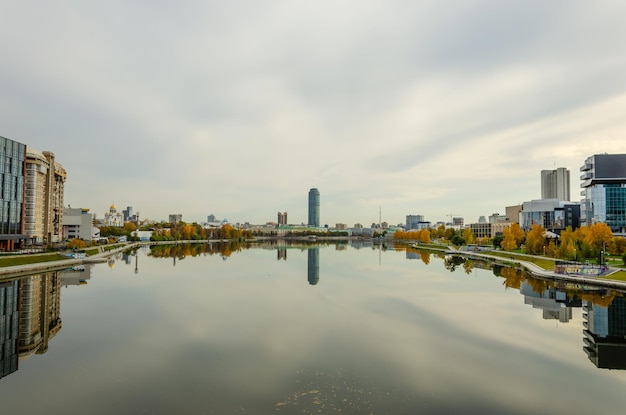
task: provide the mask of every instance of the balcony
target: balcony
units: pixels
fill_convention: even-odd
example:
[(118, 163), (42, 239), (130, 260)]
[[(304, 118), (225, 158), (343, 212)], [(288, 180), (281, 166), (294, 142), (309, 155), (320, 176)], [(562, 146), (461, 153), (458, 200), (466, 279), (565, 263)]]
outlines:
[(580, 167), (580, 171), (582, 172), (584, 171), (588, 171), (592, 169), (593, 168), (593, 164), (589, 163), (585, 163), (584, 165)]

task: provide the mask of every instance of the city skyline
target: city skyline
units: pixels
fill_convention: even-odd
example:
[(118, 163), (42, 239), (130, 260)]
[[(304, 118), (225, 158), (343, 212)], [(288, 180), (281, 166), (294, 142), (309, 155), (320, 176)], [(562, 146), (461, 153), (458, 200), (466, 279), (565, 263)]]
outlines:
[(265, 4), (244, 1), (236, 5), (213, 2), (180, 5), (154, 4), (42, 4), (36, 9), (18, 2), (6, 5), (0, 41), (6, 64), (0, 67), (0, 102), (4, 116), (1, 135), (40, 151), (52, 151), (67, 171), (64, 205), (89, 209), (101, 218), (111, 204), (135, 207), (145, 220), (166, 220), (170, 214), (180, 213), (186, 222), (203, 222), (210, 213), (233, 222), (263, 223), (275, 220), (277, 210), (288, 212), (291, 223), (307, 223), (306, 190), (314, 186), (323, 193), (321, 225), (340, 223), (377, 223), (381, 205), (383, 220), (395, 225), (416, 212), (434, 223), (459, 214), (469, 223), (524, 201), (540, 198), (539, 171), (564, 167), (570, 171), (572, 201), (580, 201), (579, 167), (591, 154), (626, 154), (626, 55), (621, 40), (626, 34), (621, 18), (626, 12), (626, 4), (574, 1), (565, 3), (485, 1), (479, 4), (456, 1), (444, 3), (387, 1), (299, 4), (276, 2)]

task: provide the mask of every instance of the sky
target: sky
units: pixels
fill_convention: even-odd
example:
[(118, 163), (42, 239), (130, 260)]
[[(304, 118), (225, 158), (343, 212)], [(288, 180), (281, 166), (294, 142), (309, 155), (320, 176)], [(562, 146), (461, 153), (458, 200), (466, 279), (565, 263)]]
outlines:
[(482, 1), (459, 0), (209, 1), (0, 1), (2, 20), (0, 27), (0, 134), (39, 151), (51, 151), (66, 170), (65, 206), (88, 208), (101, 219), (112, 203), (122, 210), (131, 205), (142, 219), (167, 220), (169, 214), (181, 214), (185, 222), (205, 222), (209, 213), (232, 222), (264, 223), (277, 220), (277, 211), (287, 211), (289, 224), (307, 222), (308, 189), (320, 189), (321, 224), (361, 223), (367, 226), (381, 219), (392, 224), (404, 223), (406, 215), (422, 215), (433, 223), (461, 215), (467, 223), (541, 196), (540, 171), (564, 166), (571, 171), (571, 199), (579, 200), (579, 166), (594, 153), (626, 153), (626, 2), (574, 0)]

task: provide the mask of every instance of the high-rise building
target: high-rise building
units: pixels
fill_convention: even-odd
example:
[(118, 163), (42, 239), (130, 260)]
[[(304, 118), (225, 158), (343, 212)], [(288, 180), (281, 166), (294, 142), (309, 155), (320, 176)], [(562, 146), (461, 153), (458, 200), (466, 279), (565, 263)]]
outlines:
[(308, 195), (308, 226), (320, 227), (320, 193), (317, 188), (311, 188)]
[(177, 224), (182, 221), (182, 214), (170, 214), (169, 217), (169, 223), (172, 224)]
[(10, 251), (26, 240), (27, 236), (24, 229), (24, 202), (26, 146), (22, 144), (4, 137), (0, 137), (0, 174), (1, 178), (0, 187), (0, 249)]
[(588, 157), (581, 169), (581, 197), (581, 222), (587, 225), (595, 223), (606, 223), (615, 234), (626, 235), (626, 154), (601, 154)]
[(64, 185), (66, 178), (66, 172), (62, 165), (55, 161), (54, 153), (48, 151), (40, 152), (29, 148), (26, 152), (26, 184), (24, 220), (25, 224), (25, 232), (28, 236), (29, 243), (36, 244), (45, 244), (58, 242), (62, 239), (63, 221), (63, 211)]
[(123, 218), (124, 222), (131, 221), (133, 218), (133, 210), (132, 206), (127, 206), (127, 208), (123, 210), (122, 209)]
[(419, 228), (419, 224), (420, 222), (424, 222), (424, 215), (406, 215), (406, 220), (405, 229), (408, 230), (413, 229), (417, 229)]
[(287, 225), (287, 212), (281, 213), (282, 212), (278, 212), (278, 225)]
[(541, 170), (541, 199), (557, 199), (563, 201), (570, 201), (570, 174), (569, 170), (563, 167), (561, 167), (554, 170)]

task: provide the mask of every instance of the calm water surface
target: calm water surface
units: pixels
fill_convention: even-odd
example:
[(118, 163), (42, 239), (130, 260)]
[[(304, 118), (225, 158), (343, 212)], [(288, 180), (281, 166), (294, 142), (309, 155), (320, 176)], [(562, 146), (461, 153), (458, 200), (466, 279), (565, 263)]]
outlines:
[[(16, 367), (11, 368), (11, 314), (6, 311), (0, 332), (4, 333), (3, 376), (0, 382), (1, 414), (175, 414), (333, 414), (528, 414), (617, 413), (624, 410), (626, 383), (626, 305), (620, 293), (568, 287), (554, 287), (507, 269), (496, 271), (474, 268), (422, 253), (331, 245), (312, 248), (303, 246), (251, 248), (223, 255), (188, 251), (150, 253), (149, 248), (79, 272), (53, 273), (0, 284), (7, 310), (14, 290), (21, 290), (18, 338), (22, 343), (35, 342), (39, 349), (22, 354)], [(53, 313), (60, 308), (60, 324)]]

